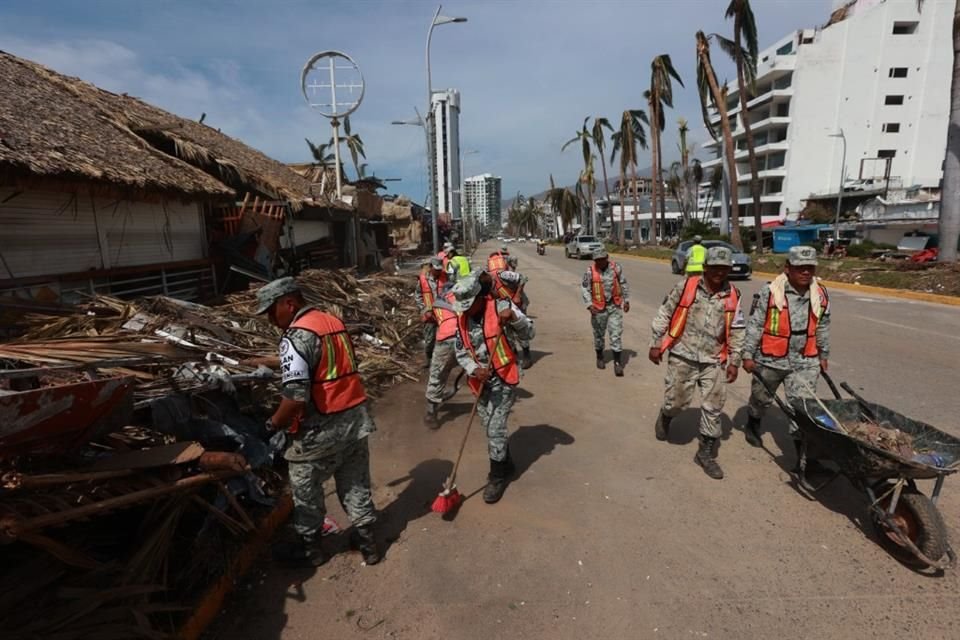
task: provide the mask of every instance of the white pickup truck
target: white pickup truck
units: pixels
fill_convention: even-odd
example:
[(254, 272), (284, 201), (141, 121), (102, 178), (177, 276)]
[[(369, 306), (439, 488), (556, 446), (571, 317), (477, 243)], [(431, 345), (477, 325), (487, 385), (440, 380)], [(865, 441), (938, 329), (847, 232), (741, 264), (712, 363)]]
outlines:
[(604, 245), (595, 236), (589, 235), (575, 236), (570, 242), (565, 245), (565, 256), (568, 258), (574, 257), (579, 259), (592, 257), (593, 253), (604, 248)]

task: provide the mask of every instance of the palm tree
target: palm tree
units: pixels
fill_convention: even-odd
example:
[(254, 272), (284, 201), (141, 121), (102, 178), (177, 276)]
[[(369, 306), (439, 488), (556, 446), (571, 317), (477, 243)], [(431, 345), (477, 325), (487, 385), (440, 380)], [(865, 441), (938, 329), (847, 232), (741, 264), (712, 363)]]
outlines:
[[(956, 262), (958, 258), (958, 242), (960, 242), (960, 2), (955, 6), (952, 33), (952, 38), (954, 55), (951, 88), (950, 112), (943, 170), (943, 180), (941, 192), (940, 213), (938, 225), (939, 247), (938, 262)], [(923, 0), (917, 0), (918, 11), (922, 10)]]
[(762, 251), (762, 226), (761, 193), (754, 139), (747, 106), (750, 96), (747, 91), (748, 84), (752, 95), (757, 72), (758, 42), (758, 35), (756, 23), (749, 0), (731, 0), (724, 17), (734, 19), (734, 37), (732, 41), (716, 36), (721, 47), (736, 63), (741, 120), (743, 124), (751, 174), (750, 184), (752, 196), (755, 239), (757, 250)]
[(599, 118), (595, 117), (593, 123), (591, 134), (594, 146), (601, 161), (603, 179), (606, 198), (608, 203), (610, 198), (607, 173), (604, 154), (605, 148), (605, 139), (604, 128), (613, 131), (612, 127), (607, 119), (602, 117)]
[(611, 136), (612, 148), (611, 163), (619, 150), (620, 158), (621, 227), (619, 241), (622, 245), (625, 241), (624, 208), (624, 186), (628, 166), (632, 171), (632, 181), (634, 204), (636, 208), (633, 219), (633, 242), (636, 243), (638, 236), (638, 222), (639, 204), (637, 194), (637, 180), (636, 169), (638, 161), (637, 145), (646, 150), (647, 146), (646, 133), (643, 126), (644, 122), (649, 126), (647, 115), (642, 109), (624, 110), (621, 117), (620, 129)]
[(551, 208), (554, 213), (560, 216), (564, 229), (568, 229), (573, 221), (579, 215), (579, 205), (576, 197), (565, 187), (556, 188), (552, 174), (550, 177), (550, 187), (545, 196), (545, 200), (549, 203)]
[(314, 159), (314, 162), (325, 169), (334, 161), (335, 156), (331, 150), (332, 142), (318, 145), (313, 144), (309, 139), (305, 139)]
[(346, 144), (351, 156), (354, 167), (358, 175), (358, 179), (363, 177), (360, 172), (359, 159), (361, 157), (365, 158), (364, 143), (358, 134), (352, 134), (349, 115), (343, 120), (344, 130), (344, 136), (341, 140)]
[(652, 218), (655, 218), (656, 206), (659, 197), (661, 213), (660, 236), (666, 236), (665, 200), (662, 193), (662, 159), (660, 137), (665, 128), (664, 107), (673, 107), (671, 78), (675, 79), (683, 87), (683, 83), (668, 54), (661, 54), (653, 59), (651, 63), (651, 73), (650, 88), (644, 95), (648, 100), (652, 122), (651, 131), (653, 163)]
[[(576, 132), (575, 136), (564, 144), (561, 149), (562, 152), (570, 145), (580, 140), (584, 165), (584, 169), (580, 174), (579, 182), (581, 181), (589, 174), (590, 183), (588, 186), (588, 210), (591, 214), (591, 232), (596, 234), (595, 223), (593, 219), (593, 205), (592, 201), (593, 193), (593, 156), (591, 150), (592, 135), (587, 128), (587, 123), (590, 117), (586, 117), (580, 131)], [(581, 224), (586, 223), (582, 219)]]
[(740, 234), (736, 163), (732, 135), (727, 113), (727, 91), (725, 86), (721, 89), (717, 81), (710, 57), (710, 46), (707, 36), (701, 31), (697, 31), (696, 38), (698, 65), (697, 70), (699, 91), (703, 120), (708, 131), (715, 140), (717, 132), (710, 120), (709, 110), (711, 106), (717, 110), (720, 116), (720, 121), (729, 173), (728, 180), (731, 197), (731, 218), (730, 241), (736, 247), (742, 251), (742, 241)]

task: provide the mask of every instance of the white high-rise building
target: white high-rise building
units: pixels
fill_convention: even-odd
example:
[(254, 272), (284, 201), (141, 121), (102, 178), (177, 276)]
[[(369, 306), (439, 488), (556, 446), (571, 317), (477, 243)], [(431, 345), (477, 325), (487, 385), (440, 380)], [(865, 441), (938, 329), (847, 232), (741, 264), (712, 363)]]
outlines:
[[(795, 31), (759, 54), (755, 95), (748, 103), (761, 183), (761, 206), (765, 221), (783, 217), (795, 218), (809, 196), (839, 193), (843, 142), (837, 134), (842, 130), (846, 140), (846, 188), (939, 187), (949, 117), (954, 1), (928, 0), (919, 13), (914, 0), (859, 0), (839, 4), (825, 27)], [(751, 174), (735, 78), (728, 86), (728, 116), (733, 126), (741, 224), (752, 225)], [(719, 133), (720, 116), (714, 112), (712, 120), (717, 127), (719, 140), (704, 145), (718, 156), (702, 164), (706, 174), (722, 164), (722, 137)], [(718, 194), (713, 215), (719, 217), (720, 198)]]
[(459, 220), (461, 215), (459, 185), (460, 186), (459, 126), (460, 98), (459, 90), (451, 89), (434, 91), (432, 98), (433, 129), (435, 134), (433, 142), (436, 163), (433, 177), (437, 196), (436, 210), (441, 214), (450, 214), (454, 220)]
[(464, 212), (469, 219), (477, 222), (480, 226), (485, 227), (491, 223), (500, 223), (501, 211), (501, 178), (487, 173), (467, 178), (464, 182)]

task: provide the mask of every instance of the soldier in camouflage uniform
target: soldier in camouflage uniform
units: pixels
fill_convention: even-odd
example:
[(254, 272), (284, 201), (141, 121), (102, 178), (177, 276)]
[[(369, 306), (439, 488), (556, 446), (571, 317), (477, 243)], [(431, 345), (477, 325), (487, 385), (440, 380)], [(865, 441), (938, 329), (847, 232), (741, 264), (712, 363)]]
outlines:
[(453, 298), (449, 292), (434, 302), (434, 309), (440, 316), (439, 324), (437, 328), (436, 340), (429, 368), (428, 382), (426, 390), (426, 410), (423, 423), (430, 429), (436, 430), (440, 427), (438, 412), (440, 406), (444, 401), (445, 390), (450, 374), (457, 365), (456, 352), (455, 348), (457, 315), (453, 305)]
[[(520, 374), (520, 367), (516, 357), (516, 343), (512, 336), (532, 338), (534, 333), (533, 324), (511, 301), (494, 298), (482, 288), (478, 272), (454, 285), (455, 307), (460, 315), (456, 346), (457, 359), (470, 378), (471, 388), (478, 397), (477, 413), (487, 433), (490, 470), (483, 496), (485, 502), (491, 504), (500, 500), (514, 471), (508, 447), (508, 417), (514, 402)], [(488, 346), (488, 341), (500, 345), (492, 355)]]
[(658, 366), (664, 354), (669, 352), (664, 401), (655, 426), (657, 440), (667, 440), (672, 419), (692, 402), (695, 387), (699, 389), (701, 404), (699, 448), (694, 460), (711, 478), (722, 479), (723, 472), (716, 460), (718, 439), (722, 436), (720, 417), (726, 396), (726, 384), (736, 380), (741, 360), (745, 322), (741, 309), (739, 291), (729, 283), (728, 278), (732, 263), (732, 252), (727, 247), (712, 247), (707, 251), (703, 275), (696, 274), (676, 284), (661, 306), (652, 323), (653, 334), (649, 351), (649, 359)]
[(606, 335), (609, 331), (611, 349), (613, 353), (615, 375), (619, 377), (623, 376), (622, 349), (623, 314), (628, 313), (630, 308), (628, 284), (619, 264), (610, 261), (606, 250), (601, 249), (593, 254), (593, 264), (584, 275), (581, 288), (582, 300), (590, 313), (596, 354), (596, 365), (598, 369), (605, 369), (604, 352)]
[[(790, 249), (784, 272), (762, 287), (754, 302), (747, 325), (743, 364), (745, 370), (762, 378), (774, 392), (783, 383), (788, 403), (793, 404), (797, 399), (813, 397), (821, 371), (827, 371), (830, 348), (830, 306), (827, 291), (816, 278), (817, 252), (812, 246), (797, 246)], [(748, 419), (744, 427), (746, 441), (754, 446), (762, 447), (761, 424), (763, 414), (773, 401), (766, 387), (755, 378), (752, 382)], [(789, 429), (797, 448), (798, 458), (801, 450), (797, 426), (791, 422)]]
[(426, 362), (426, 367), (429, 368), (435, 346), (437, 327), (437, 320), (432, 307), (432, 301), (441, 298), (446, 291), (448, 282), (442, 259), (438, 257), (432, 257), (424, 262), (424, 266), (427, 270), (418, 277), (416, 300), (423, 325), (423, 338)]
[[(524, 288), (528, 278), (515, 270), (516, 258), (511, 257), (508, 261), (512, 260), (511, 270), (501, 271), (498, 276), (500, 282), (505, 288), (510, 300), (516, 304), (525, 315), (528, 311), (529, 299), (526, 294)], [(522, 336), (515, 336), (516, 344), (522, 349), (523, 366), (526, 370), (532, 366), (532, 356), (530, 350), (530, 340)], [(504, 297), (498, 292), (499, 297)]]
[(341, 321), (306, 304), (294, 279), (286, 277), (264, 285), (257, 293), (257, 314), (267, 313), (271, 322), (285, 331), (279, 346), (283, 393), (280, 405), (266, 423), (269, 430), (288, 429), (293, 436), (284, 456), (288, 462), (294, 509), (294, 527), (301, 541), (294, 548), (278, 549), (278, 560), (301, 566), (320, 566), (330, 558), (320, 542), (325, 513), (323, 483), (333, 476), (341, 504), (354, 525), (353, 541), (359, 548), (367, 565), (376, 564), (381, 558), (372, 532), (376, 516), (371, 496), (368, 437), (377, 428), (368, 412), (365, 394), (356, 367), (352, 344)]

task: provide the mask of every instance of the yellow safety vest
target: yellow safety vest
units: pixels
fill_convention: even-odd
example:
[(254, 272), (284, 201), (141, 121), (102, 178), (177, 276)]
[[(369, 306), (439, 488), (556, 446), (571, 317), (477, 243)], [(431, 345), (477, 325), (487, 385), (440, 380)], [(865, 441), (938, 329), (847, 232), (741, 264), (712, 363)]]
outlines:
[(685, 273), (702, 273), (707, 251), (703, 245), (699, 244), (695, 244), (688, 250), (686, 267), (685, 268)]

